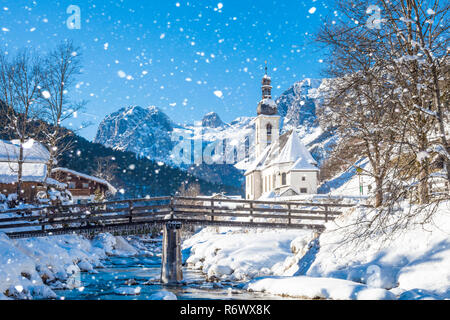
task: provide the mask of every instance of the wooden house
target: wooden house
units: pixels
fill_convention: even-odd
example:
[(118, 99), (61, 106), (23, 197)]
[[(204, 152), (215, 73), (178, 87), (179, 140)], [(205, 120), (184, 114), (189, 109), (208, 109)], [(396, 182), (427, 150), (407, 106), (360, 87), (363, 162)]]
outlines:
[(54, 168), (51, 177), (56, 180), (67, 185), (67, 190), (71, 193), (73, 202), (76, 203), (84, 203), (101, 201), (116, 194), (117, 190), (107, 181), (98, 177), (92, 176), (69, 169), (65, 168)]

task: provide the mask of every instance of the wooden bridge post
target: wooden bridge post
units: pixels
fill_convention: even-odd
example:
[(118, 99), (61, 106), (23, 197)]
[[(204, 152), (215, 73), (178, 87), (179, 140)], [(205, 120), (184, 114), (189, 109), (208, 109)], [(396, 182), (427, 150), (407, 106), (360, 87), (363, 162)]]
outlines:
[(174, 216), (174, 211), (175, 209), (174, 204), (175, 206), (174, 202), (174, 198), (172, 195), (170, 198), (169, 209), (170, 207), (170, 216), (172, 220)]
[(181, 222), (168, 222), (164, 225), (163, 232), (163, 250), (162, 255), (161, 278), (161, 282), (165, 284), (176, 284), (183, 280), (182, 269), (181, 242)]
[(288, 206), (288, 223), (290, 226), (291, 222), (291, 204), (286, 205)]

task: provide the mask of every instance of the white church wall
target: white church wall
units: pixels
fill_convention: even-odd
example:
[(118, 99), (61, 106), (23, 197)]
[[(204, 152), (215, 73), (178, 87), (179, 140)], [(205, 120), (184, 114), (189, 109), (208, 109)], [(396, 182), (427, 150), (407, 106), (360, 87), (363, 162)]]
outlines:
[[(290, 184), (294, 190), (295, 190), (300, 194), (317, 194), (318, 181), (317, 176), (317, 171), (292, 171), (289, 176), (290, 180)], [(306, 192), (302, 192), (302, 189), (306, 189)]]

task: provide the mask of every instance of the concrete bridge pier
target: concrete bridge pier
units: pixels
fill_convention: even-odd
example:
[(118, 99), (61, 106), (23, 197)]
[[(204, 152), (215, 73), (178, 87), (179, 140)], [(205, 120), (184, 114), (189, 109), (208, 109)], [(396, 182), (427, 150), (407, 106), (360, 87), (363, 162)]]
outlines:
[(181, 226), (182, 226), (180, 222), (168, 222), (164, 225), (163, 232), (163, 250), (162, 255), (161, 278), (161, 282), (165, 284), (177, 284), (183, 280), (182, 269), (181, 242)]

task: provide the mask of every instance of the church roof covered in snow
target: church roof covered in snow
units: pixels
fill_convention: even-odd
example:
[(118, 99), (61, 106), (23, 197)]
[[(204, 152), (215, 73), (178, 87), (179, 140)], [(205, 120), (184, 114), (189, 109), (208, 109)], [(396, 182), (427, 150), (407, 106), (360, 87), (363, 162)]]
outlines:
[(278, 157), (274, 162), (279, 164), (283, 163), (294, 163), (290, 170), (318, 170), (317, 163), (311, 155), (310, 153), (302, 142), (295, 130), (293, 130), (289, 137), (289, 138), (285, 145), (282, 149)]
[(256, 160), (250, 165), (245, 173), (247, 175), (254, 171), (259, 171), (274, 165), (292, 163), (292, 165), (289, 169), (289, 171), (319, 171), (317, 163), (311, 155), (310, 153), (302, 142), (297, 133), (293, 130), (280, 136), (278, 144), (272, 144), (266, 147), (266, 148)]

